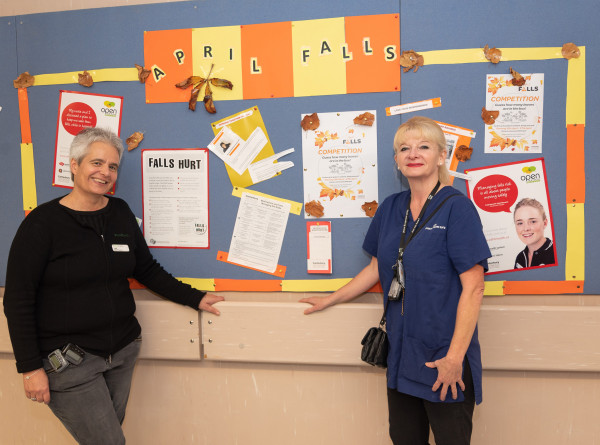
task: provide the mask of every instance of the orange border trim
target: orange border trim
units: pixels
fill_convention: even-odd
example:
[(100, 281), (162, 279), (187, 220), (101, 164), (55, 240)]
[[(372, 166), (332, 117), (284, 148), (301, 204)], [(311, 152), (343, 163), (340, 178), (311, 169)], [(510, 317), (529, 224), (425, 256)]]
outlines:
[(585, 194), (586, 190), (585, 181), (585, 154), (584, 149), (585, 125), (581, 124), (569, 124), (566, 128), (567, 132), (566, 145), (567, 152), (566, 159), (566, 200), (567, 204), (576, 203), (585, 203)]
[(504, 281), (504, 295), (524, 294), (526, 295), (541, 294), (579, 294), (583, 293), (584, 287), (584, 281)]
[(32, 142), (31, 132), (29, 111), (28, 94), (26, 88), (18, 88), (18, 99), (20, 120), (21, 132), (21, 142), (24, 143), (31, 144)]
[(282, 280), (247, 280), (225, 279), (215, 279), (215, 292), (230, 291), (245, 291), (268, 292), (281, 292), (282, 288)]

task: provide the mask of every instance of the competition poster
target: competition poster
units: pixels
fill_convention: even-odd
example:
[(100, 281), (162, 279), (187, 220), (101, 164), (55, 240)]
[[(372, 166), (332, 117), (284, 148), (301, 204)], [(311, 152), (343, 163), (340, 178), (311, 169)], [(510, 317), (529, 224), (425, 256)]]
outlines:
[(53, 186), (64, 187), (74, 187), (71, 178), (69, 151), (72, 140), (83, 129), (89, 127), (98, 127), (107, 128), (120, 136), (120, 131), (123, 101), (122, 97), (61, 90), (59, 99), (53, 180)]
[(557, 265), (554, 241), (553, 219), (548, 191), (547, 180), (543, 158), (529, 160), (466, 170), (471, 178), (467, 183), (468, 196), (473, 201), (481, 219), (485, 236), (493, 256), (488, 260), (489, 274)]
[(209, 248), (209, 194), (208, 171), (208, 149), (144, 149), (142, 155), (143, 233), (149, 247), (180, 248)]
[(544, 94), (544, 73), (522, 74), (525, 84), (518, 86), (513, 84), (513, 78), (511, 74), (502, 74), (486, 75), (486, 110), (499, 112), (493, 124), (485, 126), (485, 153), (542, 153), (543, 102)]
[[(302, 130), (303, 181), (305, 208), (318, 208), (322, 218), (368, 217), (362, 207), (368, 202), (378, 201), (376, 110), (318, 114), (319, 126), (313, 130)], [(371, 125), (356, 124), (355, 120), (360, 116), (372, 116)], [(307, 219), (318, 217), (313, 213), (304, 212)], [(311, 115), (302, 115), (303, 118)]]

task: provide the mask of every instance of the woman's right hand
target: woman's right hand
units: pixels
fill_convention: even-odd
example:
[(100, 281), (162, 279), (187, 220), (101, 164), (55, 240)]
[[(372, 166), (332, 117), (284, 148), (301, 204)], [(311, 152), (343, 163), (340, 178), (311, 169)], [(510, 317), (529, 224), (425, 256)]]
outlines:
[(299, 300), (299, 302), (306, 303), (312, 305), (304, 311), (305, 316), (314, 312), (320, 311), (332, 305), (333, 304), (331, 300), (331, 295), (323, 297), (316, 297), (316, 296), (304, 298)]
[[(44, 369), (42, 368), (37, 370), (23, 374), (23, 378), (25, 394), (27, 398), (35, 402), (49, 404), (50, 400), (50, 394), (48, 377)], [(27, 376), (31, 376), (28, 380)]]

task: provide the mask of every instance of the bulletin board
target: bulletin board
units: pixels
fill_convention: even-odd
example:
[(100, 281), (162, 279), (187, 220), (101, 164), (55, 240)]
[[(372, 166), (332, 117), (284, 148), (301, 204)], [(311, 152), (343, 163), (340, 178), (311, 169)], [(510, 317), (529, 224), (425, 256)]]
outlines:
[[(486, 294), (525, 293), (599, 293), (600, 278), (591, 273), (597, 261), (593, 256), (593, 233), (585, 239), (586, 227), (598, 218), (599, 207), (591, 192), (599, 179), (590, 172), (598, 156), (588, 145), (598, 137), (598, 125), (592, 125), (599, 103), (597, 90), (580, 84), (586, 73), (596, 73), (598, 50), (592, 17), (584, 11), (595, 6), (591, 0), (582, 3), (582, 7), (563, 10), (556, 0), (540, 6), (533, 1), (514, 2), (494, 12), (493, 21), (505, 26), (481, 27), (490, 11), (474, 1), (462, 2), (459, 8), (442, 2), (386, 1), (371, 3), (338, 0), (325, 3), (311, 0), (299, 4), (291, 2), (245, 2), (225, 0), (187, 2), (88, 10), (0, 18), (0, 107), (0, 154), (2, 173), (0, 232), (0, 285), (4, 284), (7, 252), (14, 234), (27, 208), (66, 194), (66, 190), (51, 186), (59, 90), (79, 91), (124, 97), (121, 139), (139, 130), (146, 136), (139, 148), (124, 154), (115, 195), (125, 199), (137, 216), (142, 217), (141, 149), (205, 148), (214, 136), (212, 123), (249, 108), (258, 107), (275, 153), (294, 147), (296, 151), (285, 158), (296, 165), (269, 180), (250, 186), (251, 190), (303, 204), (301, 114), (376, 110), (379, 203), (388, 195), (408, 188), (394, 166), (392, 142), (397, 125), (413, 115), (386, 116), (386, 107), (439, 97), (443, 106), (419, 112), (436, 120), (474, 130), (479, 135), (471, 141), (474, 151), (470, 161), (457, 165), (459, 170), (527, 159), (528, 155), (483, 154), (483, 124), (479, 113), (485, 101), (485, 74), (507, 73), (510, 65), (521, 73), (540, 72), (545, 73), (544, 122), (544, 158), (549, 180), (559, 266), (487, 277)], [(402, 50), (413, 49), (424, 56), (424, 65), (416, 72), (402, 74), (401, 91), (377, 89), (379, 78), (373, 73), (354, 81), (349, 91), (317, 84), (324, 80), (316, 78), (300, 92), (282, 85), (269, 97), (265, 92), (228, 98), (215, 93), (216, 115), (206, 114), (200, 101), (195, 112), (188, 110), (186, 94), (177, 102), (150, 99), (147, 87), (138, 82), (134, 63), (144, 64), (146, 40), (159, 30), (180, 33), (218, 31), (292, 22), (294, 26), (316, 25), (326, 18), (344, 26), (354, 17), (396, 15)], [(316, 278), (306, 271), (306, 220), (303, 212), (289, 216), (279, 262), (287, 271), (279, 278), (217, 260), (220, 252), (228, 250), (240, 199), (222, 162), (210, 154), (210, 249), (152, 249), (154, 256), (169, 272), (205, 290), (324, 291), (335, 289), (359, 272), (370, 260), (361, 248), (370, 218), (332, 218), (332, 274)], [(24, 70), (42, 80), (26, 90), (26, 102), (11, 83)], [(583, 58), (569, 62), (557, 54), (565, 42), (579, 44)], [(506, 59), (494, 66), (481, 55), (484, 44), (502, 49)], [(71, 78), (86, 69), (98, 80), (90, 89), (79, 85)], [(21, 130), (24, 103), (28, 106), (31, 142)], [(569, 138), (569, 124), (585, 129), (578, 139)], [(529, 5), (536, 20), (518, 13)], [(456, 178), (453, 186), (465, 192), (464, 181)], [(574, 164), (572, 154), (587, 148)], [(573, 86), (574, 71), (583, 72)], [(276, 45), (265, 35), (265, 46)]]

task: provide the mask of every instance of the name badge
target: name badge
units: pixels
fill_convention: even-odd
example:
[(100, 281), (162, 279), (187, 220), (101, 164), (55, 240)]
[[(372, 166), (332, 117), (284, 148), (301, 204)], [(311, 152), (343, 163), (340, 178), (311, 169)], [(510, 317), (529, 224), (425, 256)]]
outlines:
[(129, 252), (129, 246), (126, 244), (113, 244), (112, 247), (113, 251), (116, 252)]

